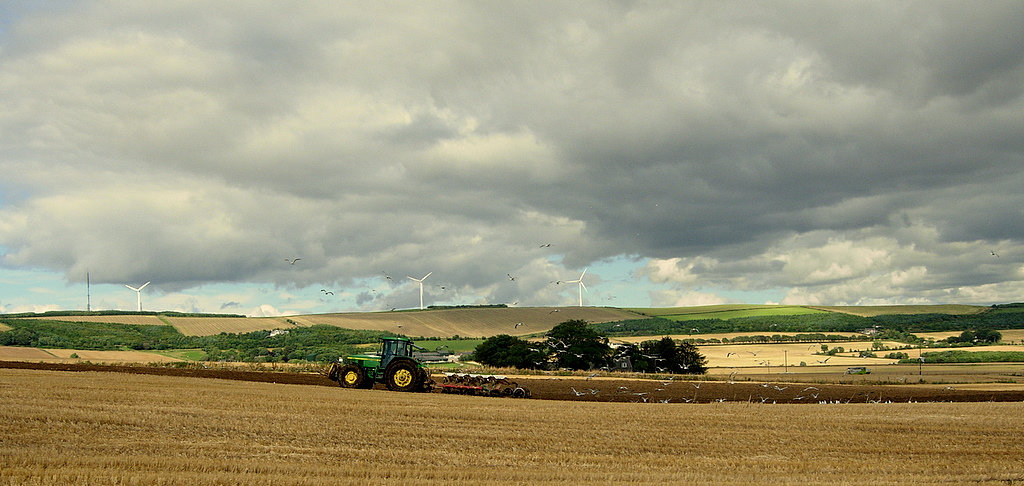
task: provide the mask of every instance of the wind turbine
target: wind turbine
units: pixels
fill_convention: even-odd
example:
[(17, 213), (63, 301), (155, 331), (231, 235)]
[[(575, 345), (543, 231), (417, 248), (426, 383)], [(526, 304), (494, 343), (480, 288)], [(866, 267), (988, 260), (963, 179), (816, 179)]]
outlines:
[(423, 281), (433, 273), (429, 271), (429, 273), (420, 279), (417, 279), (407, 275), (407, 278), (419, 283), (420, 305), (421, 310), (424, 309), (423, 300)]
[(577, 280), (567, 281), (565, 283), (579, 283), (579, 306), (582, 307), (583, 305), (582, 295), (584, 290), (587, 290), (582, 280), (582, 279), (585, 274), (587, 270), (586, 267)]
[(130, 286), (126, 284), (125, 286), (130, 289), (137, 292), (138, 296), (138, 311), (142, 312), (141, 297), (141, 290), (147, 286), (150, 282), (147, 282), (141, 286), (137, 288)]

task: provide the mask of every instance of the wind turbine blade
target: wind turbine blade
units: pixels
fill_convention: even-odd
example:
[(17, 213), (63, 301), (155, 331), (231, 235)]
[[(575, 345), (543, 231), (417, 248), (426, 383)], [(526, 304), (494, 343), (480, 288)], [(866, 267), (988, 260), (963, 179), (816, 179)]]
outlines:
[(421, 281), (424, 280), (432, 274), (432, 272), (430, 272), (422, 278)]
[(585, 268), (583, 272), (581, 274), (580, 279), (582, 279), (585, 274), (587, 270), (587, 268)]
[(421, 280), (414, 278), (410, 276), (407, 276), (408, 279), (418, 282), (422, 281)]
[(134, 291), (138, 291), (139, 289), (134, 288), (129, 285), (125, 284), (126, 287)]
[(147, 282), (140, 287), (139, 286), (139, 290), (143, 289), (144, 288), (152, 282), (147, 281), (149, 282)]
[(588, 292), (589, 294), (589, 290), (586, 287), (584, 283), (581, 280), (579, 283), (582, 289)]

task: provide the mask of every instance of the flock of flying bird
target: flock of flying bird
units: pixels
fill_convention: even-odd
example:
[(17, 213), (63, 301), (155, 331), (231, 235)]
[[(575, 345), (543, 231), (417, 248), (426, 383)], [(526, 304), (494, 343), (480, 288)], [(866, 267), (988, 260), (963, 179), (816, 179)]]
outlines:
[[(755, 394), (745, 390), (734, 392), (748, 395), (744, 397), (734, 397), (733, 401), (744, 401), (757, 404), (800, 403), (835, 404), (848, 404), (857, 399), (857, 403), (893, 403), (891, 399), (886, 399), (880, 394), (873, 397), (870, 392), (857, 392), (844, 399), (818, 399), (822, 391), (818, 387), (800, 384), (763, 382), (756, 385), (766, 390)], [(623, 401), (622, 397), (627, 397), (629, 401), (636, 403), (672, 403), (675, 398), (685, 403), (695, 403), (702, 401), (722, 403), (730, 400), (722, 397), (698, 400), (703, 381), (688, 382), (694, 389), (692, 397), (680, 397), (679, 390), (672, 394), (667, 387), (672, 386), (679, 387), (687, 381), (674, 381), (674, 376), (659, 382), (661, 386), (650, 391), (642, 391), (625, 386), (620, 386), (602, 395), (602, 390), (598, 388), (585, 388), (578, 390), (573, 386), (569, 388), (569, 393), (575, 397), (594, 397), (601, 396), (608, 397), (609, 401)], [(737, 372), (732, 372), (725, 383), (732, 386), (737, 383), (734, 378)], [(942, 391), (956, 391), (955, 387), (947, 386)], [(587, 376), (586, 380), (591, 380), (599, 374), (595, 373)], [(662, 398), (666, 395), (671, 395), (667, 398)], [(863, 402), (859, 401), (862, 396)]]

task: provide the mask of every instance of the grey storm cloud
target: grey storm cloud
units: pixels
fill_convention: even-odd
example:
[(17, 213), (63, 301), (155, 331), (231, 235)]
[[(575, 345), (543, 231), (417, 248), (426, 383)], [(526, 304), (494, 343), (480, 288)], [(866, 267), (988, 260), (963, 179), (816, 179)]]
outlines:
[[(494, 301), (556, 302), (550, 283), (607, 258), (649, 259), (639, 275), (679, 289), (788, 289), (786, 300), (793, 303), (996, 302), (1019, 298), (1023, 276), (1024, 124), (1024, 4), (1017, 2), (771, 2), (403, 3), (400, 9), (390, 4), (147, 2), (102, 1), (10, 6), (0, 32), (0, 265), (58, 270), (78, 280), (86, 268), (103, 268), (110, 283), (152, 278), (165, 291), (238, 280), (279, 285), (350, 284), (389, 272), (401, 277), (439, 271), (457, 293)], [(507, 271), (522, 277), (515, 288), (494, 283)], [(383, 298), (364, 292), (357, 299), (365, 304)], [(299, 256), (301, 265), (281, 264)]]

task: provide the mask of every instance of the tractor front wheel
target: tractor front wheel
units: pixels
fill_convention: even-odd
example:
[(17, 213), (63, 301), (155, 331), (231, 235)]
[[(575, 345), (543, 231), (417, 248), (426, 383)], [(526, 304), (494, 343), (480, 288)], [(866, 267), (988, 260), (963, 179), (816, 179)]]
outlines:
[(338, 375), (338, 382), (342, 387), (351, 388), (365, 388), (365, 384), (369, 381), (366, 376), (366, 374), (362, 367), (353, 364), (349, 364), (342, 367)]
[(415, 363), (407, 360), (402, 360), (391, 363), (385, 373), (385, 381), (388, 388), (393, 391), (417, 391), (423, 386), (423, 374)]

